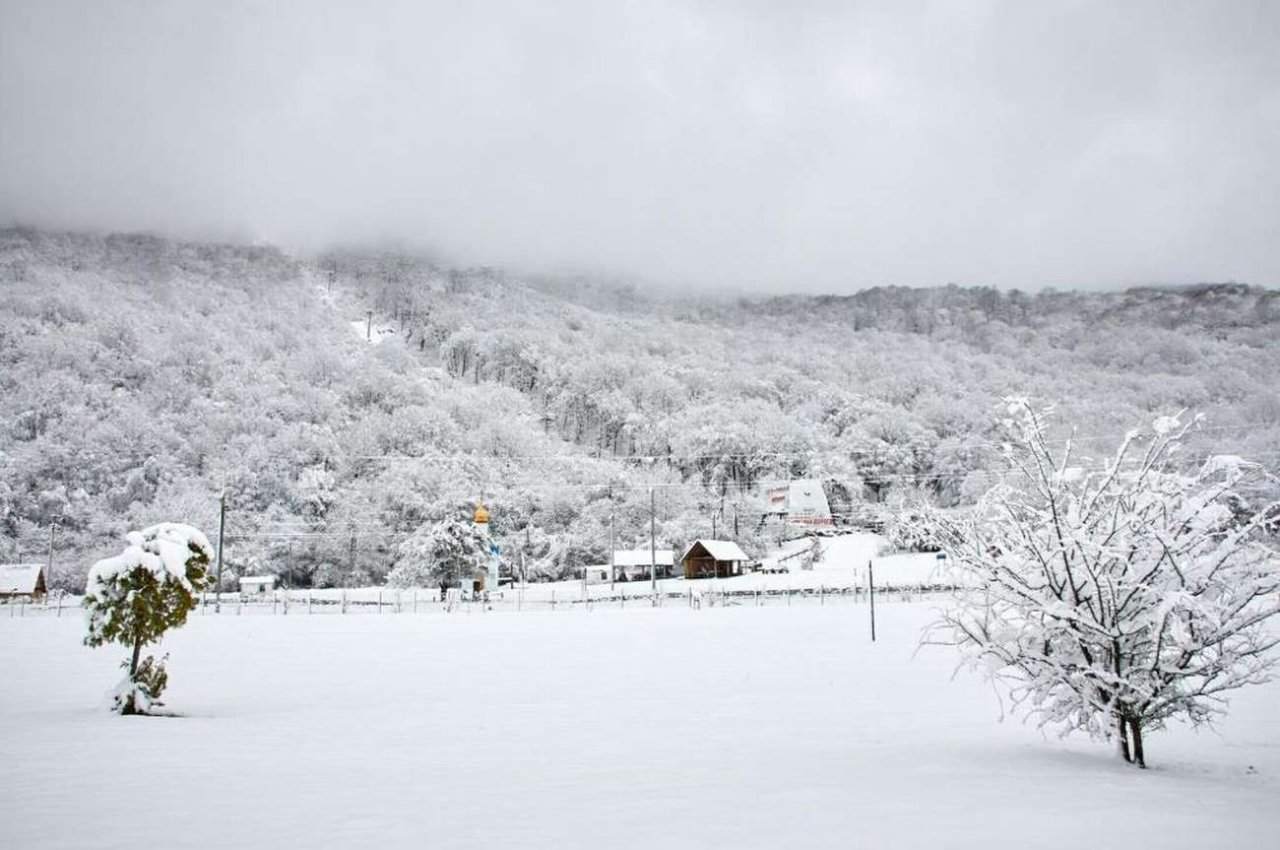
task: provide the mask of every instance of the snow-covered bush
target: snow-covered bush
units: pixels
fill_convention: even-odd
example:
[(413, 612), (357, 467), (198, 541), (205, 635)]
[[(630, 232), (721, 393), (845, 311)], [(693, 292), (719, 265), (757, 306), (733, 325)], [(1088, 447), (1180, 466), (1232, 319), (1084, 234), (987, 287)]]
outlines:
[(392, 587), (426, 587), (442, 583), (457, 587), (464, 576), (468, 576), (489, 557), (489, 536), (487, 531), (462, 518), (450, 516), (433, 523), (423, 525), (399, 546), (396, 567), (387, 575), (386, 584)]
[(1261, 529), (1273, 506), (1257, 506), (1242, 521), (1239, 506), (1260, 469), (1237, 458), (1212, 457), (1202, 463), (1178, 463), (1180, 443), (1190, 427), (1169, 416), (1157, 420), (1151, 432), (1130, 432), (1111, 461), (1097, 466), (1073, 457), (1070, 441), (1061, 452), (1051, 447), (1041, 415), (1023, 400), (1010, 400), (1008, 459), (1014, 478), (988, 492), (973, 513), (955, 517), (932, 511), (923, 518), (926, 531), (944, 542), (966, 591), (928, 639), (960, 646), (970, 663), (1008, 685), (1014, 702), (1045, 724), (1117, 740), (1121, 756), (1144, 767), (1143, 733), (1177, 716), (1200, 725), (1224, 710), (1227, 691), (1266, 680), (1276, 663), (1277, 638), (1266, 631), (1267, 621), (1280, 612), (1280, 560)]
[(123, 714), (145, 713), (159, 705), (159, 698), (167, 683), (164, 659), (140, 658), (142, 648), (159, 640), (167, 629), (181, 626), (197, 603), (196, 594), (208, 585), (206, 566), (213, 557), (213, 550), (203, 533), (187, 525), (166, 522), (127, 534), (128, 545), (123, 554), (96, 562), (89, 572), (84, 605), (88, 619), (87, 645), (96, 647), (112, 641), (132, 648), (131, 656), (120, 665), (129, 671), (115, 693), (114, 709)]
[(902, 552), (937, 552), (943, 547), (927, 523), (921, 521), (920, 515), (915, 513), (895, 513), (885, 527), (885, 533), (894, 550)]

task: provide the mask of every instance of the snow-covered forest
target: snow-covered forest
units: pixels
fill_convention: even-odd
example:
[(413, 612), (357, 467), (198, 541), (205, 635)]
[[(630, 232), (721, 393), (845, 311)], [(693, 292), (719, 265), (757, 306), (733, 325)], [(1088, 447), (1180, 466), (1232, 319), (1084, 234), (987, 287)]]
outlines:
[(798, 478), (820, 478), (839, 518), (894, 517), (896, 505), (923, 498), (945, 508), (970, 504), (989, 487), (998, 449), (997, 401), (1017, 393), (1055, 406), (1055, 428), (1075, 430), (1082, 463), (1103, 462), (1125, 431), (1162, 413), (1190, 409), (1204, 418), (1186, 438), (1188, 462), (1225, 451), (1273, 466), (1280, 454), (1280, 292), (1233, 284), (1101, 293), (999, 291), (991, 288), (872, 288), (849, 296), (752, 298), (684, 294), (585, 278), (522, 277), (487, 268), (454, 268), (410, 255), (352, 252), (292, 257), (270, 246), (185, 243), (138, 235), (96, 236), (11, 229), (0, 238), (0, 559), (44, 558), (53, 538), (55, 586), (80, 591), (88, 564), (110, 553), (126, 531), (178, 517), (208, 531), (217, 527), (219, 493), (227, 493), (226, 560), (232, 574), (275, 572), (291, 587), (377, 584), (395, 567), (399, 545), (425, 524), (484, 501), (506, 559), (522, 553), (538, 574), (559, 578), (577, 564), (606, 561), (611, 516), (620, 547), (648, 541), (650, 487), (654, 487), (658, 543), (675, 548), (715, 529), (758, 556), (771, 532), (760, 524), (768, 485)]

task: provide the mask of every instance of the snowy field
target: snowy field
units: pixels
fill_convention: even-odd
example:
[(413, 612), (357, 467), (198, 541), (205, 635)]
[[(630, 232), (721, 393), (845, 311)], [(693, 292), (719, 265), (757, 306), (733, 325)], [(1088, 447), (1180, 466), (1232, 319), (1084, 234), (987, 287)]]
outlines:
[(521, 616), (196, 617), (166, 642), (173, 679), (166, 699), (176, 718), (121, 718), (105, 712), (102, 695), (116, 680), (121, 651), (83, 648), (80, 617), (0, 618), (0, 847), (177, 847), (825, 847), (840, 848), (1275, 847), (1280, 820), (1280, 685), (1242, 692), (1216, 733), (1177, 728), (1149, 739), (1149, 771), (1123, 766), (1105, 744), (1049, 738), (1015, 720), (1001, 723), (991, 691), (967, 673), (951, 679), (953, 656), (944, 649), (912, 653), (929, 605), (898, 603), (879, 608), (879, 643), (867, 640), (866, 606), (595, 609), (570, 615), (533, 611)]

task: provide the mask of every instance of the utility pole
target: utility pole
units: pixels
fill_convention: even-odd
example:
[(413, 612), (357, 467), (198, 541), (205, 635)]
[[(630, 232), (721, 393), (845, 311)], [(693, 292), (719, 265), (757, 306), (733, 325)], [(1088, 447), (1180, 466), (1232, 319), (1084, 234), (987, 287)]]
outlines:
[(354, 524), (352, 524), (352, 533), (350, 541), (349, 569), (348, 580), (355, 574), (356, 564), (357, 537), (354, 530)]
[(54, 575), (53, 571), (54, 545), (54, 540), (55, 530), (62, 517), (61, 515), (56, 515), (51, 519), (48, 559), (48, 564), (46, 572), (46, 593), (52, 592)]
[(367, 312), (367, 322), (366, 337), (367, 341), (371, 341), (371, 335), (372, 309)]
[(651, 505), (650, 541), (651, 557), (651, 592), (656, 596), (656, 531), (655, 496), (654, 489), (651, 487), (649, 492)]
[(219, 522), (216, 573), (215, 602), (215, 613), (220, 613), (220, 597), (222, 582), (222, 570), (225, 515), (226, 508), (225, 489), (223, 489), (220, 494)]
[(734, 507), (734, 521), (733, 525), (734, 531), (734, 537), (736, 540), (739, 536), (739, 523), (738, 506), (735, 502)]

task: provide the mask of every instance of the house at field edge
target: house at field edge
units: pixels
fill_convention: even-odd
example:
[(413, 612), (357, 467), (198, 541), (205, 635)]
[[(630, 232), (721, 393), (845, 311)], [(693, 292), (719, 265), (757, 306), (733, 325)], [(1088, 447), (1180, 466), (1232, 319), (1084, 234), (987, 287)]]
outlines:
[(241, 594), (250, 595), (257, 595), (272, 592), (275, 588), (276, 576), (272, 575), (262, 575), (260, 576), (247, 576), (239, 578), (239, 588)]
[(791, 481), (787, 486), (773, 488), (768, 491), (769, 506), (766, 515), (781, 516), (786, 523), (810, 526), (829, 527), (834, 524), (827, 498), (821, 481), (813, 479)]
[(668, 577), (673, 573), (675, 561), (674, 551), (670, 549), (656, 549), (652, 554), (648, 546), (629, 550), (615, 550), (613, 559), (617, 580), (626, 581), (649, 579), (652, 565), (656, 562), (656, 574), (658, 578)]
[(725, 578), (741, 574), (745, 565), (750, 559), (736, 543), (729, 541), (700, 539), (694, 542), (680, 559), (686, 579), (715, 578)]
[(584, 570), (587, 583), (594, 584), (607, 583), (611, 581), (611, 565), (607, 564), (597, 564), (587, 565), (581, 570), (576, 573), (580, 579)]
[(46, 594), (45, 570), (42, 564), (26, 563), (28, 564), (0, 564), (0, 599), (42, 599)]

